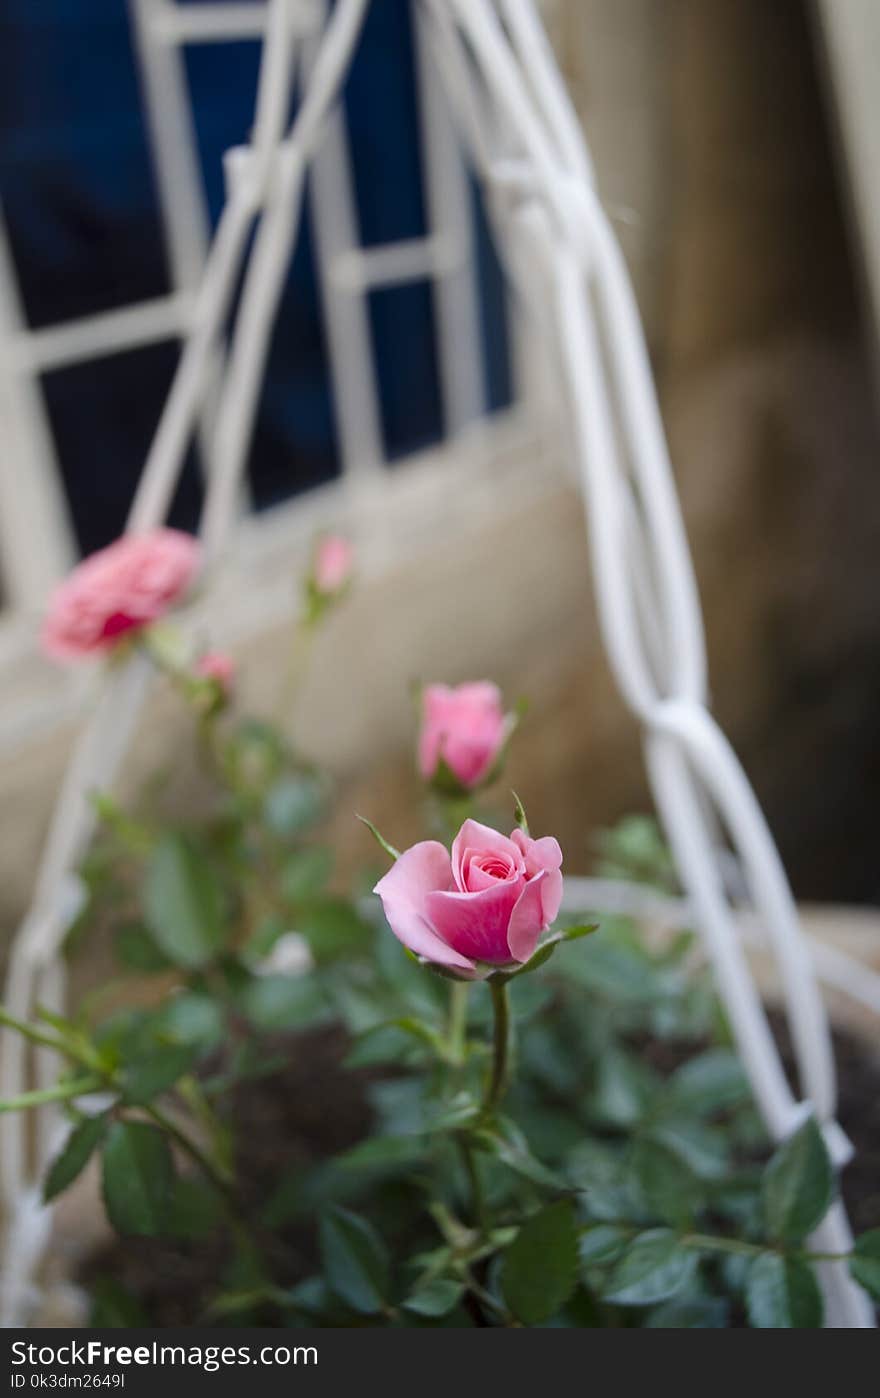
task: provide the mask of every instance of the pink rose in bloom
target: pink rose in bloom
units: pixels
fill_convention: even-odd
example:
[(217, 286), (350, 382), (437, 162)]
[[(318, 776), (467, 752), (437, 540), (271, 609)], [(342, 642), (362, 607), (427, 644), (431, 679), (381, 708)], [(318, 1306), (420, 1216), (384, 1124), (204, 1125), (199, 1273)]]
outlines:
[(224, 695), (228, 695), (232, 688), (235, 676), (235, 664), (233, 660), (228, 654), (219, 651), (204, 653), (197, 662), (195, 669), (198, 676), (202, 678), (213, 680), (218, 684)]
[(313, 569), (313, 577), (315, 588), (320, 594), (328, 596), (338, 593), (348, 582), (352, 573), (354, 552), (351, 542), (342, 535), (330, 534), (320, 539), (316, 550)]
[(162, 528), (143, 534), (125, 536), (82, 561), (53, 593), (41, 635), (44, 652), (57, 659), (75, 659), (113, 647), (125, 634), (144, 627), (162, 617), (187, 590), (197, 570), (200, 557), (199, 545), (192, 536), (173, 529)]
[(438, 683), (425, 686), (422, 696), (422, 721), (418, 749), (418, 759), (421, 775), (428, 781), (434, 776), (441, 759), (464, 788), (471, 789), (480, 784), (490, 772), (510, 732), (511, 720), (504, 713), (501, 692), (495, 684), (488, 682), (470, 682), (453, 688)]
[(465, 972), (476, 971), (476, 960), (498, 965), (527, 961), (534, 951), (540, 934), (554, 922), (560, 907), (563, 883), (561, 871), (562, 854), (556, 838), (533, 839), (517, 828), (508, 838), (471, 819), (465, 821), (454, 841), (451, 856), (439, 841), (420, 842), (403, 853), (374, 889), (381, 899), (388, 923), (399, 940), (420, 958)]

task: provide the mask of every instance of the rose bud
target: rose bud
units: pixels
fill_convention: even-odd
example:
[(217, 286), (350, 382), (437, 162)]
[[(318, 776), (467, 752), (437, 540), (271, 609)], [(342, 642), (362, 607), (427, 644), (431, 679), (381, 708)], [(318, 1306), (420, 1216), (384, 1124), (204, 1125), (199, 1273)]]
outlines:
[(312, 580), (316, 592), (325, 597), (334, 597), (346, 587), (351, 578), (353, 569), (354, 553), (352, 543), (345, 537), (338, 534), (327, 534), (319, 540), (315, 553), (312, 571)]
[(418, 766), (423, 778), (441, 789), (458, 788), (464, 791), (472, 791), (494, 777), (505, 746), (515, 726), (515, 717), (504, 712), (501, 692), (495, 684), (488, 682), (470, 682), (454, 688), (439, 684), (426, 685), (422, 692), (422, 718), (418, 746)]
[(200, 657), (195, 666), (195, 672), (201, 678), (214, 681), (218, 686), (224, 697), (228, 698), (231, 693), (235, 677), (235, 664), (231, 656), (223, 652), (207, 652)]
[(508, 838), (470, 818), (463, 824), (449, 852), (437, 841), (421, 842), (404, 851), (375, 887), (392, 932), (407, 948), (422, 959), (467, 975), (478, 973), (477, 961), (496, 966), (529, 961), (541, 934), (555, 921), (562, 899), (561, 848), (554, 837), (533, 840), (519, 828)]
[(164, 616), (188, 589), (199, 567), (200, 548), (194, 537), (176, 530), (162, 528), (143, 534), (126, 535), (82, 561), (53, 593), (40, 637), (44, 651), (55, 659), (76, 659), (113, 648), (124, 637), (144, 628)]

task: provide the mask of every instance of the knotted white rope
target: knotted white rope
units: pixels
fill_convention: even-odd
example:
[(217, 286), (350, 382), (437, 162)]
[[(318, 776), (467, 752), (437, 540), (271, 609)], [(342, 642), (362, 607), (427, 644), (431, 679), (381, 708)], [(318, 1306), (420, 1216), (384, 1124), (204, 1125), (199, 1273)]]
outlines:
[[(698, 596), (637, 309), (620, 250), (590, 178), (590, 165), (563, 85), (536, 34), (531, 0), (499, 0), (506, 30), (488, 0), (449, 0), (458, 30), (443, 17), (444, 0), (430, 0), (445, 53), (443, 72), (455, 88), (477, 81), (506, 118), (506, 145), (493, 154), (483, 135), (470, 146), (487, 182), (507, 189), (507, 218), (526, 222), (532, 256), (514, 261), (526, 302), (535, 303), (550, 289), (552, 338), (563, 374), (572, 441), (583, 487), (599, 617), (606, 649), (621, 694), (644, 728), (647, 769), (684, 889), (693, 907), (759, 1108), (774, 1139), (784, 1139), (813, 1109), (838, 1165), (852, 1150), (835, 1119), (836, 1088), (830, 1033), (808, 948), (777, 851), (744, 771), (706, 708), (705, 654)], [(765, 929), (776, 960), (798, 1066), (801, 1097), (795, 1095), (788, 1081), (738, 934), (736, 913), (725, 889), (713, 813), (741, 865), (755, 917)], [(828, 1326), (872, 1326), (874, 1311), (841, 1262), (820, 1267)], [(842, 1206), (834, 1206), (811, 1240), (819, 1251), (846, 1252), (852, 1240)], [(480, 103), (456, 101), (468, 141), (467, 113)]]

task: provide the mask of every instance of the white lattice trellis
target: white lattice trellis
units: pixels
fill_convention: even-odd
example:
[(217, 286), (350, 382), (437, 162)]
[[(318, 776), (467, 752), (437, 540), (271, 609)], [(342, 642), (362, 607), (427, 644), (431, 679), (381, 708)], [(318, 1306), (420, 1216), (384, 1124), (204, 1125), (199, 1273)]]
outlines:
[[(699, 603), (640, 324), (621, 254), (595, 189), (588, 152), (530, 0), (418, 0), (421, 48), (438, 64), (466, 145), (486, 188), (505, 267), (559, 366), (572, 452), (582, 479), (598, 604), (606, 648), (623, 698), (643, 726), (648, 771), (689, 904), (700, 928), (759, 1108), (773, 1138), (782, 1139), (813, 1109), (837, 1164), (845, 1165), (852, 1148), (835, 1120), (835, 1074), (828, 1024), (788, 883), (762, 813), (734, 753), (707, 710), (704, 648)], [(251, 229), (256, 225), (235, 327), (222, 369), (214, 452), (202, 524), (209, 569), (215, 567), (230, 534), (271, 328), (298, 225), (306, 166), (333, 108), (361, 29), (368, 0), (338, 0), (311, 56), (304, 96), (289, 132), (283, 133), (292, 81), (291, 0), (271, 0), (252, 143), (229, 156), (229, 199), (209, 250), (183, 355), (142, 476), (128, 527), (150, 528), (164, 518), (217, 358), (222, 332)], [(75, 869), (93, 833), (86, 789), (111, 784), (136, 723), (148, 683), (147, 666), (136, 658), (113, 675), (70, 765), (38, 877), (34, 903), (14, 946), (7, 990), (9, 1009), (25, 1017), (36, 1002), (59, 1009), (65, 990), (58, 949), (80, 902)], [(8, 1213), (3, 1322), (20, 1322), (30, 1306), (30, 1281), (50, 1229), (35, 1183), (57, 1136), (58, 1118), (45, 1108), (34, 1161), (17, 1118), (4, 1120), (0, 1142), (3, 1199)], [(777, 961), (799, 1070), (799, 1097), (786, 1076), (743, 950), (742, 921), (724, 884), (730, 851), (721, 847), (718, 831), (724, 830), (742, 873), (751, 921), (765, 934)], [(869, 1327), (873, 1309), (840, 1262), (820, 1265), (828, 1326)], [(3, 1096), (52, 1080), (52, 1059), (29, 1060), (21, 1041), (6, 1033), (0, 1086)], [(845, 1253), (851, 1241), (843, 1206), (835, 1204), (811, 1240), (819, 1252)], [(442, 203), (449, 193), (438, 177), (433, 198)]]

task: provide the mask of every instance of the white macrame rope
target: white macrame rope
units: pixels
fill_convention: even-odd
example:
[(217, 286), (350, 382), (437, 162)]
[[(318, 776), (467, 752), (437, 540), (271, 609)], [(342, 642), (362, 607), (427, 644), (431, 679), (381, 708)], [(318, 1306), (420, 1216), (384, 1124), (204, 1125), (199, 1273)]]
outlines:
[[(777, 852), (741, 767), (706, 709), (705, 650), (698, 597), (639, 317), (619, 247), (595, 191), (589, 153), (530, 0), (498, 0), (506, 30), (488, 0), (422, 0), (450, 104), (485, 185), (504, 263), (562, 370), (573, 453), (581, 475), (602, 634), (621, 694), (645, 728), (646, 759), (658, 806), (760, 1109), (773, 1136), (784, 1138), (810, 1109), (792, 1094), (740, 942), (741, 917), (730, 903), (714, 821), (727, 829), (751, 895), (754, 918), (766, 933), (777, 961), (803, 1087), (839, 1163), (849, 1147), (833, 1118), (835, 1095), (830, 1036), (807, 948)], [(287, 135), (282, 137), (295, 72), (289, 0), (272, 0), (251, 145), (228, 158), (229, 194), (209, 254), (192, 324), (130, 514), (129, 529), (150, 529), (165, 517), (215, 364), (250, 231), (262, 211), (223, 377), (201, 530), (209, 562), (217, 559), (233, 525), (268, 343), (299, 219), (306, 166), (346, 72), (362, 26), (367, 0), (339, 0), (322, 36), (303, 101)], [(113, 674), (71, 761), (39, 874), (34, 905), (15, 941), (7, 986), (8, 1008), (25, 1018), (39, 1002), (61, 1009), (65, 974), (57, 953), (81, 899), (75, 871), (95, 828), (86, 792), (113, 783), (147, 691), (149, 667), (135, 659)], [(1, 1323), (19, 1322), (35, 1296), (30, 1282), (48, 1238), (49, 1219), (27, 1165), (22, 1122), (15, 1116), (0, 1121), (0, 1185), (9, 1214)], [(872, 1309), (841, 1264), (825, 1263), (820, 1269), (829, 1326), (871, 1326)], [(5, 1096), (24, 1090), (31, 1058), (22, 1042), (6, 1033), (0, 1087)], [(812, 1239), (819, 1250), (845, 1252), (851, 1239), (842, 1206), (835, 1205)], [(44, 1167), (59, 1125), (56, 1113), (44, 1114), (35, 1171)], [(34, 1064), (38, 1083), (51, 1080), (52, 1055), (40, 1053)]]
[[(639, 319), (620, 252), (590, 181), (569, 168), (557, 120), (553, 134), (540, 131), (542, 116), (550, 110), (541, 83), (530, 69), (530, 50), (523, 45), (525, 0), (506, 0), (502, 7), (515, 40), (513, 48), (486, 0), (451, 0), (477, 69), (518, 139), (524, 170), (518, 181), (538, 247), (543, 241), (544, 273), (554, 285), (555, 323), (584, 494), (602, 636), (621, 692), (645, 728), (647, 764), (658, 805), (683, 882), (695, 909), (756, 1098), (771, 1134), (781, 1140), (802, 1121), (804, 1106), (792, 1093), (739, 939), (706, 813), (707, 797), (727, 831), (743, 867), (757, 916), (766, 928), (777, 961), (802, 1085), (839, 1163), (849, 1147), (834, 1119), (835, 1087), (830, 1033), (807, 949), (777, 852), (742, 768), (705, 708), (705, 655), (699, 604)], [(828, 1325), (870, 1326), (872, 1309), (842, 1264), (822, 1264)], [(822, 1251), (845, 1251), (851, 1240), (843, 1209), (836, 1205), (816, 1233), (813, 1243)], [(646, 528), (633, 530), (629, 477), (618, 456), (623, 441)], [(640, 623), (649, 601), (660, 636), (654, 654), (647, 653)], [(635, 564), (629, 549), (634, 537), (650, 546), (650, 559)], [(646, 600), (645, 577), (656, 579), (656, 596)], [(543, 221), (535, 216), (534, 203), (545, 205)], [(540, 111), (532, 104), (534, 92), (541, 94)], [(445, 72), (457, 72), (447, 58)], [(485, 163), (485, 148), (474, 152)]]
[[(275, 160), (283, 150), (289, 189), (320, 136), (321, 122), (337, 94), (360, 30), (368, 0), (339, 0), (325, 31), (306, 94), (286, 140), (278, 144), (291, 99), (292, 62), (288, 15), (296, 0), (273, 0), (269, 29), (273, 40), (264, 47), (259, 81), (254, 145), (245, 178), (238, 182), (221, 215), (196, 302), (193, 323), (145, 465), (126, 527), (140, 533), (160, 523), (167, 513), (198, 413), (252, 224), (266, 195)], [(114, 670), (78, 742), (65, 777), (37, 877), (34, 903), (12, 945), (4, 1004), (15, 1017), (27, 1019), (38, 1005), (62, 1010), (64, 972), (58, 961), (61, 944), (78, 911), (76, 870), (95, 830), (96, 818), (87, 794), (111, 787), (133, 734), (151, 680), (149, 662), (137, 655)], [(34, 1295), (30, 1278), (47, 1239), (50, 1210), (41, 1205), (38, 1185), (58, 1139), (54, 1129), (60, 1109), (42, 1108), (35, 1158), (29, 1167), (25, 1127), (20, 1113), (0, 1118), (0, 1188), (6, 1221), (0, 1301), (0, 1326), (22, 1323), (22, 1305)], [(211, 530), (210, 553), (216, 556), (233, 522), (233, 507), (245, 458), (240, 438), (235, 456), (227, 455), (209, 477), (201, 533)], [(1, 1031), (0, 1094), (12, 1098), (27, 1089), (29, 1047), (9, 1030)], [(44, 1052), (36, 1057), (37, 1082), (48, 1081), (54, 1056)]]

